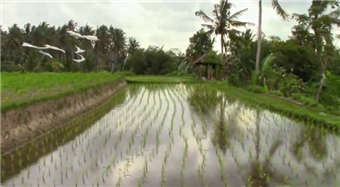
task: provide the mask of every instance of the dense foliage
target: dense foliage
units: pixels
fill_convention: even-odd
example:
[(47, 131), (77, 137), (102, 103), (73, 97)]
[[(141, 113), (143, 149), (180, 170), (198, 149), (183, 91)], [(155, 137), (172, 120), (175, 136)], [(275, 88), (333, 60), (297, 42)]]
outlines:
[[(113, 72), (120, 71), (130, 71), (135, 74), (174, 75), (184, 75), (197, 73), (192, 64), (201, 57), (206, 56), (202, 59), (222, 64), (217, 68), (216, 79), (222, 79), (226, 78), (229, 83), (236, 86), (241, 86), (255, 92), (274, 94), (280, 96), (289, 97), (309, 105), (317, 105), (321, 103), (339, 110), (340, 84), (340, 59), (339, 48), (334, 44), (339, 37), (334, 31), (340, 27), (340, 14), (339, 3), (335, 1), (313, 1), (307, 14), (299, 14), (291, 13), (290, 19), (297, 22), (292, 29), (289, 39), (283, 40), (276, 36), (256, 36), (252, 30), (240, 31), (236, 28), (253, 24), (237, 20), (247, 9), (231, 14), (232, 5), (229, 1), (223, 0), (213, 7), (212, 17), (200, 10), (194, 13), (203, 18), (207, 23), (202, 25), (209, 30), (199, 30), (189, 39), (190, 43), (184, 54), (177, 49), (167, 50), (157, 46), (150, 46), (146, 48), (141, 48), (139, 43), (135, 38), (127, 36), (123, 29), (103, 25), (94, 29), (88, 25), (79, 26), (72, 20), (60, 27), (52, 26), (45, 21), (38, 25), (27, 24), (22, 28), (15, 24), (9, 28), (7, 32), (1, 32), (1, 65), (2, 71), (28, 71), (32, 72), (45, 71), (65, 72), (76, 71), (81, 71), (85, 72), (105, 70)], [(55, 51), (48, 51), (55, 58), (49, 59), (39, 54), (37, 50), (20, 47), (25, 42), (40, 46), (47, 44), (57, 46), (65, 50), (65, 55)], [(68, 35), (67, 30), (73, 30), (83, 34), (90, 35), (95, 34), (99, 39), (94, 48), (88, 41), (81, 39), (76, 39)], [(85, 62), (79, 63), (73, 61), (74, 57), (75, 45), (86, 50)], [(273, 7), (282, 18), (289, 19), (288, 14), (280, 6), (277, 1), (273, 1)], [(222, 40), (221, 54), (213, 50), (213, 45), (216, 36)], [(261, 9), (258, 14), (262, 14)]]

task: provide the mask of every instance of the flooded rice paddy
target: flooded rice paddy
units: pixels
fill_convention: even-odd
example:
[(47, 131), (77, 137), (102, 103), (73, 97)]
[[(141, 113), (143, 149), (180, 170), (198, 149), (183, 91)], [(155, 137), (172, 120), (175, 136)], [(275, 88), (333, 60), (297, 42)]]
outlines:
[(35, 163), (4, 183), (4, 186), (124, 186), (146, 186), (151, 187), (172, 186), (223, 186), (238, 187), (249, 186), (256, 187), (273, 186), (340, 187), (340, 138), (323, 130), (303, 125), (265, 110), (250, 108), (237, 101), (229, 101), (221, 94), (202, 87), (181, 85), (171, 86), (146, 86), (130, 85), (125, 103), (113, 109), (100, 119), (90, 128), (65, 145), (59, 147), (53, 152), (41, 158)]

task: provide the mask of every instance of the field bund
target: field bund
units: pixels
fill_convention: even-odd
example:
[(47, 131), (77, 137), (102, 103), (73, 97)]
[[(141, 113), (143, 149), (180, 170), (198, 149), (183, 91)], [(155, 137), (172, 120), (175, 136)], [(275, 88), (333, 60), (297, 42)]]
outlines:
[(1, 153), (3, 155), (30, 141), (35, 138), (52, 130), (78, 116), (100, 105), (106, 101), (121, 90), (127, 85), (123, 78), (120, 78), (115, 81), (97, 86), (67, 95), (56, 98), (48, 99), (39, 102), (39, 101), (20, 107), (14, 107), (1, 113)]
[[(9, 158), (14, 166), (4, 171), (10, 172), (14, 168), (21, 168), (16, 175), (3, 182), (3, 186), (289, 186), (294, 187), (309, 186), (339, 187), (340, 181), (339, 173), (340, 153), (340, 138), (323, 130), (291, 120), (269, 111), (250, 107), (237, 100), (230, 100), (221, 93), (203, 85), (159, 85), (155, 84), (147, 85), (140, 85), (132, 84), (124, 91), (117, 95), (122, 98), (116, 102), (115, 108), (108, 110), (102, 115), (97, 115), (86, 119), (94, 121), (88, 128), (82, 131), (71, 126), (65, 128), (43, 140), (41, 144), (36, 143), (29, 146), (26, 154), (13, 153)], [(45, 150), (45, 156), (38, 159), (28, 167), (24, 167), (23, 160), (30, 160), (40, 150)], [(61, 146), (56, 146), (61, 138), (65, 144)]]

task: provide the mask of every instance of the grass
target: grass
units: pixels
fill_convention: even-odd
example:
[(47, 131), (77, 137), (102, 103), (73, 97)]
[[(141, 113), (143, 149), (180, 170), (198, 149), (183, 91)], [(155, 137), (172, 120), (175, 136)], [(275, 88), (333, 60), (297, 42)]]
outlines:
[(1, 113), (19, 107), (23, 107), (38, 102), (51, 99), (56, 99), (68, 95), (76, 93), (110, 83), (122, 78), (122, 74), (112, 74), (105, 72), (100, 72), (96, 73), (28, 73), (24, 74), (18, 73), (1, 73)]
[(183, 83), (198, 83), (201, 81), (193, 77), (180, 77), (172, 76), (174, 77), (156, 76), (127, 76), (125, 78), (128, 83), (164, 83), (169, 84), (174, 83), (172, 84)]
[(327, 114), (321, 114), (320, 112), (314, 111), (310, 109), (303, 106), (299, 106), (288, 101), (283, 100), (276, 98), (247, 91), (241, 88), (237, 88), (227, 84), (223, 82), (212, 82), (207, 84), (209, 84), (213, 87), (218, 89), (222, 91), (229, 97), (242, 100), (242, 102), (246, 102), (260, 106), (271, 110), (277, 112), (286, 116), (320, 125), (325, 126), (335, 131), (340, 132), (340, 117), (335, 115)]

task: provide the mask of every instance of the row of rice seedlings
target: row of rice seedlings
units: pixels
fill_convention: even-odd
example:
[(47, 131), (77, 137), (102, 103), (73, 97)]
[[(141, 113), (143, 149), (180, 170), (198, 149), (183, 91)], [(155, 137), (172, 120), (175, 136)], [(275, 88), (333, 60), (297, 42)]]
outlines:
[[(140, 123), (135, 123), (136, 125), (134, 129), (135, 130), (132, 130), (129, 136), (130, 138), (129, 142), (129, 146), (126, 148), (125, 153), (126, 155), (130, 155), (131, 154), (130, 149), (131, 151), (132, 146), (135, 142), (135, 137), (138, 131), (144, 123), (152, 111), (152, 107), (149, 106), (149, 105), (145, 105), (150, 107), (146, 108), (142, 107), (142, 111), (140, 112), (138, 116), (140, 116), (143, 118), (138, 122)], [(118, 181), (116, 185), (117, 186), (118, 186), (123, 182), (122, 179), (123, 179), (130, 176), (129, 172), (129, 168), (130, 164), (133, 160), (134, 158), (132, 154), (131, 157), (132, 158), (127, 158), (127, 160), (125, 166), (120, 174)], [(99, 181), (101, 177), (101, 179), (103, 184), (105, 184), (105, 179), (107, 171), (106, 170), (102, 170), (102, 174), (98, 175), (97, 181), (97, 185), (99, 185)], [(142, 147), (140, 151), (142, 152)]]
[[(99, 169), (101, 167), (100, 165), (104, 164), (105, 161), (110, 159), (108, 155), (106, 154), (92, 154), (92, 151), (90, 151), (90, 159), (91, 157), (94, 161), (92, 165), (89, 165), (89, 168), (95, 168)], [(112, 134), (112, 129), (110, 128), (109, 132), (105, 134), (102, 134), (103, 131), (107, 131), (105, 130), (101, 131), (100, 129), (99, 133), (94, 138), (93, 140), (100, 138), (100, 137), (105, 139), (104, 142), (104, 144), (99, 145), (98, 149), (95, 150), (96, 152), (106, 148), (106, 149), (108, 148), (103, 145), (106, 145), (107, 140)], [(89, 177), (88, 170), (89, 169), (86, 169), (81, 177), (78, 178), (82, 178), (83, 185), (86, 185), (85, 179), (85, 175), (87, 179)], [(97, 185), (99, 184), (101, 178), (97, 177), (96, 184)], [(71, 172), (72, 170), (72, 168), (68, 168), (65, 169), (66, 172), (70, 170)], [(102, 129), (106, 129), (107, 125), (106, 127), (104, 124), (100, 124), (105, 127)], [(81, 181), (77, 179), (76, 180), (76, 185), (78, 185), (78, 181)], [(88, 145), (88, 149), (90, 149), (91, 145)], [(110, 153), (114, 152), (111, 150), (113, 150), (111, 147)], [(104, 178), (101, 179), (104, 183), (105, 182)], [(86, 156), (84, 156), (84, 159), (86, 159)], [(94, 142), (95, 141), (91, 141), (90, 143)], [(86, 162), (87, 161), (83, 162), (86, 163)], [(106, 136), (101, 136), (104, 135)], [(82, 154), (85, 155), (87, 154)], [(94, 155), (94, 160), (93, 158)], [(70, 166), (72, 167), (72, 165)], [(62, 182), (61, 184), (63, 184)]]
[[(156, 154), (158, 154), (159, 147), (160, 143), (160, 134), (161, 134), (163, 127), (164, 129), (165, 119), (167, 118), (169, 109), (169, 101), (167, 97), (165, 97), (166, 103), (166, 107), (167, 107), (165, 111), (165, 114), (164, 114), (156, 133)], [(163, 88), (162, 90), (164, 97), (166, 94), (165, 90)]]
[[(148, 115), (151, 111), (146, 109), (146, 107), (139, 107), (140, 111), (138, 114), (138, 116), (144, 116), (144, 118), (140, 119), (137, 123), (136, 119), (138, 118), (132, 118), (130, 122), (130, 123), (125, 124), (125, 130), (123, 129), (119, 132), (122, 132), (119, 134), (124, 134), (125, 131), (126, 133), (127, 128), (132, 128), (130, 127), (135, 126), (134, 130), (131, 132), (130, 136), (129, 145), (126, 149), (125, 153), (127, 154), (129, 153), (133, 143), (134, 143), (134, 139), (135, 135), (138, 131), (138, 130), (141, 126), (145, 120)], [(102, 183), (105, 183), (105, 176), (107, 172), (107, 170), (103, 170), (100, 175), (97, 175), (97, 184), (98, 186), (101, 179)], [(125, 168), (124, 173), (124, 177), (128, 176), (127, 171), (129, 169)], [(137, 111), (135, 110), (129, 110), (130, 112), (134, 113)], [(123, 157), (123, 150), (120, 154), (121, 158)], [(110, 164), (109, 168), (113, 168), (115, 166), (111, 166)], [(128, 163), (127, 167), (129, 165)], [(122, 178), (118, 179), (121, 180), (121, 179)], [(135, 124), (137, 125), (132, 125)], [(118, 136), (121, 137), (123, 136)], [(147, 106), (146, 104), (145, 106)], [(133, 160), (133, 157), (132, 158)]]
[(145, 156), (144, 164), (143, 169), (143, 173), (141, 177), (139, 178), (137, 186), (139, 187), (144, 186), (142, 185), (146, 182), (148, 171), (149, 173), (149, 163), (152, 163), (152, 159), (154, 158), (156, 150), (157, 149), (153, 148), (148, 155)]

